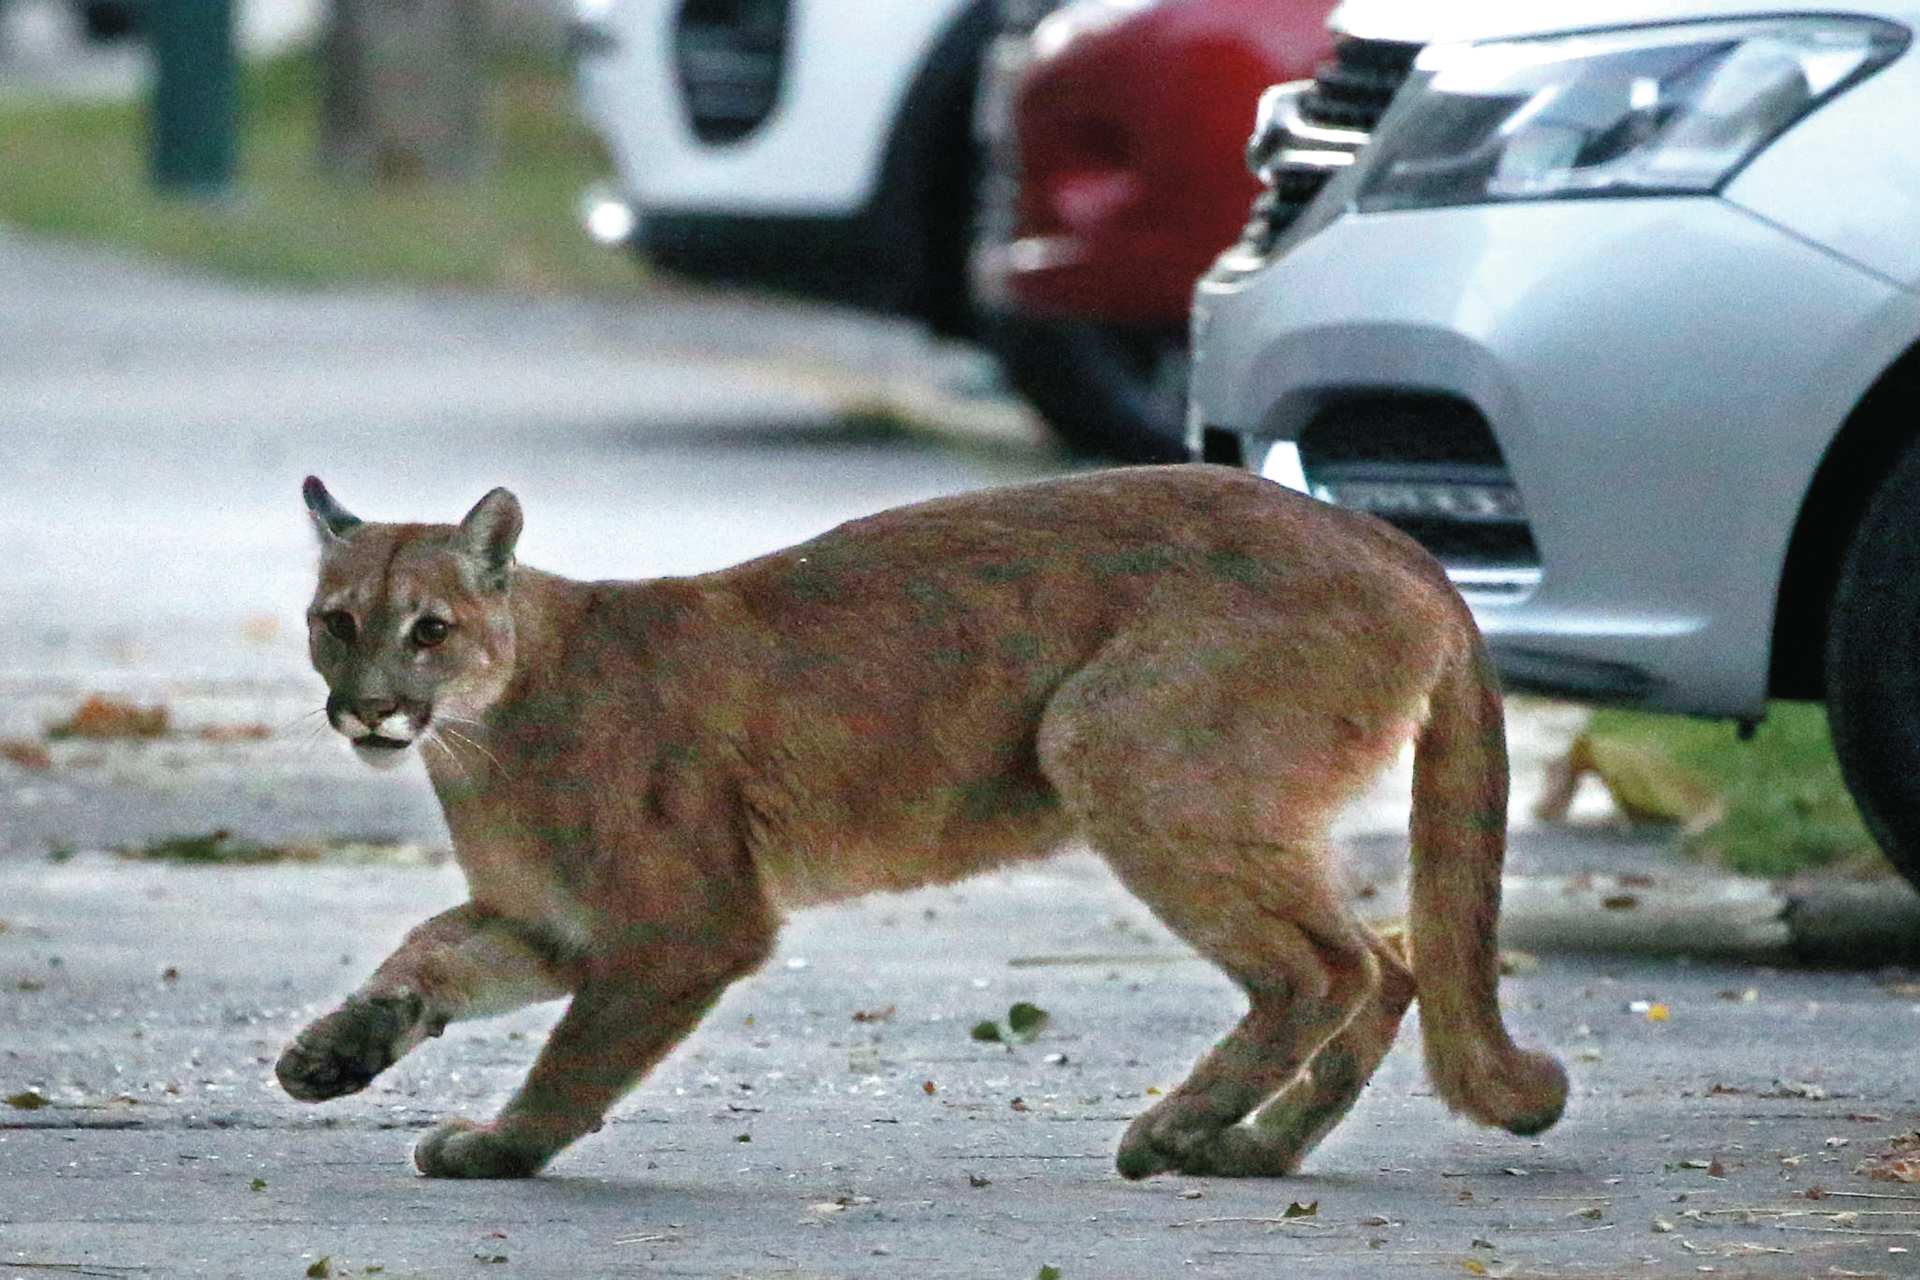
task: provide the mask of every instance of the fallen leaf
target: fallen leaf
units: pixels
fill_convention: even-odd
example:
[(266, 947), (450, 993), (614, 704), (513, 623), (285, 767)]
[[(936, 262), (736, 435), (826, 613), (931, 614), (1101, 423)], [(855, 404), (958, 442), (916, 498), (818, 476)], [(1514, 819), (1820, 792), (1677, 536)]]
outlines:
[(968, 1178), (969, 1186), (976, 1189), (986, 1187), (991, 1185), (991, 1180), (983, 1176), (969, 1173)]
[(1499, 971), (1502, 976), (1522, 976), (1534, 973), (1540, 968), (1540, 961), (1532, 954), (1516, 950), (1504, 950), (1499, 953)]
[(1710, 1177), (1723, 1178), (1727, 1177), (1725, 1169), (1721, 1161), (1716, 1158), (1708, 1165), (1707, 1172)]
[(25, 739), (0, 739), (0, 756), (20, 768), (31, 771), (43, 771), (52, 768), (51, 754), (43, 744)]
[(86, 699), (71, 718), (46, 726), (49, 738), (122, 739), (150, 739), (164, 736), (167, 731), (169, 714), (164, 706), (145, 707), (100, 695), (95, 695)]
[(1646, 1017), (1649, 1022), (1666, 1022), (1670, 1020), (1670, 1012), (1668, 1006), (1661, 1004), (1653, 1004), (1647, 1010)]
[(890, 1005), (882, 1009), (856, 1011), (852, 1016), (852, 1020), (857, 1023), (868, 1023), (884, 1021), (891, 1019), (897, 1011), (897, 1006)]
[(935, 1082), (928, 1080), (923, 1082), (922, 1089), (925, 1094), (931, 1096), (936, 1093), (936, 1087)]
[(251, 616), (244, 620), (241, 627), (242, 635), (249, 641), (256, 643), (265, 643), (274, 640), (280, 633), (281, 627), (280, 620), (274, 615), (261, 614)]
[(36, 1110), (52, 1105), (50, 1100), (36, 1089), (30, 1089), (5, 1098), (9, 1106), (23, 1110)]
[(1307, 1204), (1303, 1205), (1298, 1202), (1290, 1202), (1282, 1216), (1288, 1219), (1317, 1216), (1318, 1201), (1316, 1200)]
[(326, 1280), (333, 1275), (329, 1256), (322, 1256), (308, 1267), (305, 1272), (305, 1276), (312, 1280)]
[(1759, 1096), (1771, 1098), (1795, 1098), (1809, 1100), (1825, 1100), (1828, 1096), (1828, 1092), (1823, 1086), (1808, 1082), (1776, 1080), (1772, 1091)]
[(1024, 1102), (1023, 1098), (1016, 1097), (1010, 1103), (1011, 1109), (1017, 1112), (1028, 1112), (1032, 1109)]
[(260, 1192), (266, 1190), (268, 1185), (264, 1179), (256, 1177), (251, 1181), (250, 1188), (251, 1192)]
[(1042, 1265), (1035, 1280), (1061, 1280), (1062, 1272), (1059, 1267), (1050, 1265)]
[(1857, 1175), (1879, 1180), (1911, 1183), (1920, 1181), (1920, 1131), (1893, 1138), (1885, 1149), (1870, 1155), (1855, 1166), (1853, 1172)]
[(217, 743), (227, 743), (268, 740), (273, 736), (273, 730), (264, 723), (204, 726), (195, 732), (195, 736), (202, 740)]
[(1009, 1007), (1007, 1018), (1008, 1027), (1014, 1035), (1025, 1040), (1031, 1040), (1039, 1034), (1050, 1020), (1050, 1014), (1032, 1003), (1018, 1002)]
[(976, 1041), (992, 1043), (1001, 1043), (1004, 1039), (997, 1023), (990, 1020), (984, 1020), (975, 1024), (969, 1033), (971, 1038)]
[(1613, 911), (1631, 910), (1638, 906), (1640, 900), (1638, 896), (1633, 894), (1615, 894), (1604, 897), (1601, 902), (1603, 908)]

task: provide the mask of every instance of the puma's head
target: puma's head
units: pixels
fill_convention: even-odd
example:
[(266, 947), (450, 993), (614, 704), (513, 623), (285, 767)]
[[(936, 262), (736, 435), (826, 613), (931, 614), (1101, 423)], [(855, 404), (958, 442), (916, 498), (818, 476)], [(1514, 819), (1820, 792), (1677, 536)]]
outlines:
[(308, 612), (310, 657), (331, 690), (325, 706), (331, 725), (350, 740), (361, 758), (380, 767), (397, 763), (406, 748), (438, 728), (457, 733), (471, 724), (504, 692), (514, 666), (515, 640), (509, 593), (514, 547), (523, 522), (518, 502), (508, 490), (498, 487), (481, 499), (458, 525), (364, 523), (339, 505), (316, 477), (308, 477), (302, 490), (322, 547), (316, 593)]

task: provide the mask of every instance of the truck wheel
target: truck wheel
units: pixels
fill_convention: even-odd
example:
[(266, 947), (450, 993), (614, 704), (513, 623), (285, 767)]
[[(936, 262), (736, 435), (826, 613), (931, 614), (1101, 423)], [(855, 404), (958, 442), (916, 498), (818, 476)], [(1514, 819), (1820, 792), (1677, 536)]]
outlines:
[(1843, 558), (1831, 605), (1826, 656), (1827, 705), (1833, 741), (1846, 784), (1869, 830), (1897, 871), (1920, 888), (1920, 443), (1909, 448), (1875, 492)]
[(985, 319), (986, 338), (1010, 384), (1033, 406), (1063, 443), (1079, 454), (1133, 463), (1168, 463), (1188, 460), (1183, 434), (1188, 354), (1181, 334), (1075, 320), (1053, 320), (999, 313)]

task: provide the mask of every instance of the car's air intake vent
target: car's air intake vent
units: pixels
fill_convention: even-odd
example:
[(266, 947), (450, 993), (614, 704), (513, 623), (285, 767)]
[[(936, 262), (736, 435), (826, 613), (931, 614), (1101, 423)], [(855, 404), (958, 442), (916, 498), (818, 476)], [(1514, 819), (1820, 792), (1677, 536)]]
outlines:
[(1461, 589), (1472, 594), (1510, 597), (1527, 594), (1540, 581), (1540, 563), (1523, 504), (1500, 449), (1485, 420), (1472, 405), (1449, 396), (1397, 394), (1346, 398), (1317, 412), (1298, 438), (1299, 464), (1311, 492), (1337, 504), (1371, 512), (1416, 538), (1445, 565)]
[(686, 0), (675, 28), (674, 53), (681, 95), (694, 136), (710, 145), (736, 142), (749, 135), (771, 116), (779, 100), (789, 29), (790, 0)]

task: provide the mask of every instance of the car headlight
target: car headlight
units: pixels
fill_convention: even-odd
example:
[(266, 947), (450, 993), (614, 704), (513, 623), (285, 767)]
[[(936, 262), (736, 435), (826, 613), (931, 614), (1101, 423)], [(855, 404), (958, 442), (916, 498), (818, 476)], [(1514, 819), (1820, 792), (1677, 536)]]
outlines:
[(1414, 74), (1375, 134), (1357, 181), (1356, 208), (1373, 211), (1517, 200), (1704, 193), (1717, 189), (1796, 120), (1897, 57), (1909, 40), (1904, 27), (1866, 17), (1821, 16), (1692, 23), (1499, 42), (1431, 46), (1420, 54)]

